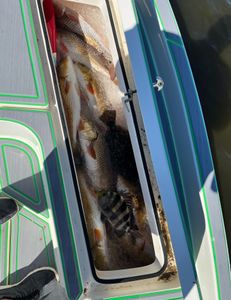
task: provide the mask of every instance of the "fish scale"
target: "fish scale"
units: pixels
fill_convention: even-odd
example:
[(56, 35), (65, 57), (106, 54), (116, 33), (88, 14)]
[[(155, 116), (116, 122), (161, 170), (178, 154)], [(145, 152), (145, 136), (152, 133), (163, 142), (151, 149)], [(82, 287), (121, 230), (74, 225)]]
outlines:
[(63, 29), (57, 29), (57, 42), (58, 48), (63, 49), (63, 55), (68, 54), (74, 62), (80, 63), (84, 65), (89, 68), (107, 75), (111, 75), (110, 76), (113, 81), (115, 77), (115, 72), (114, 67), (111, 61), (107, 60), (102, 53), (103, 52), (98, 52), (95, 48), (88, 44), (78, 36), (75, 34)]
[(95, 48), (99, 52), (103, 53), (103, 54), (107, 60), (112, 61), (112, 58), (110, 54), (106, 48), (100, 40), (99, 36), (95, 31), (85, 20), (80, 14), (73, 10), (67, 7), (63, 7), (63, 9), (61, 9), (57, 3), (55, 7), (56, 9), (57, 10), (62, 11), (61, 15), (57, 14), (58, 15), (56, 19), (57, 21), (58, 26), (71, 32), (75, 33), (80, 36), (90, 45)]
[(85, 66), (81, 64), (75, 64), (75, 68), (78, 80), (79, 80), (81, 87), (85, 92), (86, 93), (92, 107), (93, 107), (97, 108), (95, 109), (99, 119), (105, 122), (106, 123), (110, 122), (109, 123), (113, 124), (115, 123), (116, 115), (116, 111), (112, 108), (112, 104), (110, 102), (108, 98), (105, 90), (105, 86), (102, 85), (100, 80), (101, 78), (100, 74), (97, 74)]
[(76, 150), (77, 144), (77, 133), (78, 127), (80, 120), (81, 102), (79, 92), (80, 91), (73, 64), (69, 56), (66, 56), (60, 63), (57, 69), (59, 80), (60, 87), (65, 113), (66, 118), (72, 146), (74, 150)]
[(78, 130), (80, 143), (84, 158), (86, 174), (89, 179), (91, 187), (96, 191), (107, 189), (111, 189), (115, 188), (116, 184), (116, 175), (113, 170), (110, 159), (109, 149), (105, 141), (105, 132), (104, 134), (105, 126), (102, 124), (100, 125), (95, 122), (93, 123), (85, 119), (81, 119), (81, 128)]

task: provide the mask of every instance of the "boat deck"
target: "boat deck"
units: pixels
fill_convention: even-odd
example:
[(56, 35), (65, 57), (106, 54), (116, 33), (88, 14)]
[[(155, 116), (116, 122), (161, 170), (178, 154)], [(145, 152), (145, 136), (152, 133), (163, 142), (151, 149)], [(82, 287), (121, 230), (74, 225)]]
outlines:
[[(0, 279), (1, 285), (12, 284), (22, 279), (28, 272), (40, 267), (49, 266), (57, 269), (61, 279), (61, 283), (66, 286), (70, 299), (77, 299), (82, 290), (76, 247), (76, 239), (81, 240), (82, 231), (78, 230), (82, 226), (77, 222), (73, 225), (71, 218), (72, 213), (78, 215), (76, 197), (65, 142), (65, 136), (60, 121), (60, 115), (55, 105), (54, 94), (47, 86), (52, 87), (50, 72), (44, 69), (44, 60), (48, 61), (46, 55), (45, 43), (41, 43), (44, 38), (40, 29), (41, 37), (35, 30), (35, 21), (37, 28), (41, 28), (37, 4), (33, 1), (22, 0), (16, 1), (1, 1), (0, 36), (2, 41), (0, 49), (2, 59), (0, 63), (1, 70), (0, 97), (0, 151), (1, 195), (7, 196), (16, 200), (19, 206), (19, 212), (8, 222), (0, 227), (0, 246), (1, 258)], [(32, 9), (37, 15), (37, 20), (32, 14)], [(37, 44), (39, 39), (42, 47)], [(75, 199), (72, 203), (69, 199)]]

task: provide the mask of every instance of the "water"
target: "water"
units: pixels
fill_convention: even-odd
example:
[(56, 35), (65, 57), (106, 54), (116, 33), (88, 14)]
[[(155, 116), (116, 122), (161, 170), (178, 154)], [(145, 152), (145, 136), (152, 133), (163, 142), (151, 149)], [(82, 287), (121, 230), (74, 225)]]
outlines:
[(230, 197), (231, 193), (231, 5), (231, 0), (196, 0), (192, 1), (178, 0), (170, 0), (173, 9), (186, 47), (194, 77), (199, 94), (210, 142), (215, 168), (221, 200), (229, 248), (231, 250), (231, 221), (230, 217), (231, 205)]

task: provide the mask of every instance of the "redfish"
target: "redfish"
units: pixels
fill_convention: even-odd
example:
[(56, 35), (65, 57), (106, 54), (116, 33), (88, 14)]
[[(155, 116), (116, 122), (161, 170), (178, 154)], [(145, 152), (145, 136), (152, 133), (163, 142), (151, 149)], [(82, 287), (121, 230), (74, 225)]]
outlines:
[(100, 37), (97, 33), (86, 21), (83, 16), (76, 11), (64, 5), (57, 1), (55, 1), (56, 20), (58, 27), (69, 31), (76, 34), (81, 37), (84, 41), (93, 47), (100, 53), (110, 62), (112, 61), (112, 57), (109, 51), (104, 45), (101, 41)]
[(115, 69), (111, 61), (107, 60), (104, 55), (92, 46), (87, 43), (77, 35), (66, 30), (59, 29), (57, 32), (57, 52), (59, 52), (63, 55), (69, 55), (73, 61), (80, 63), (84, 65), (90, 69), (101, 72), (106, 75), (109, 74), (111, 79), (114, 80), (115, 76), (115, 72), (110, 70)]
[(100, 52), (102, 48), (102, 50), (109, 56), (108, 50), (100, 40), (99, 36), (93, 28), (88, 24), (84, 18), (79, 12), (64, 5), (59, 1), (55, 0), (54, 3), (56, 19), (57, 26), (64, 29), (74, 33), (84, 38), (88, 44), (90, 44), (94, 47)]
[(112, 80), (108, 76), (103, 73), (98, 72), (94, 71), (96, 72), (92, 72), (92, 74), (97, 84), (103, 92), (106, 103), (110, 103), (110, 105), (111, 109), (116, 111), (116, 125), (118, 125), (124, 128), (125, 129), (127, 129), (127, 122), (124, 113), (124, 108), (121, 100), (124, 95), (115, 81), (110, 81)]
[(82, 156), (84, 157), (84, 166), (87, 177), (88, 175), (90, 185), (93, 191), (97, 191), (107, 189), (111, 189), (115, 188), (116, 182), (116, 177), (111, 164), (109, 150), (106, 142), (105, 141), (105, 135), (106, 127), (102, 124), (94, 124), (87, 120), (81, 118), (78, 134), (79, 132), (79, 139), (82, 152)]
[(81, 103), (80, 96), (80, 90), (79, 86), (74, 69), (72, 61), (68, 55), (67, 57), (62, 60), (57, 69), (60, 87), (66, 119), (70, 137), (71, 143), (74, 150), (76, 149), (77, 145), (77, 132), (80, 120)]
[(108, 257), (108, 248), (107, 237), (105, 227), (100, 217), (100, 214), (98, 210), (98, 206), (94, 196), (91, 192), (87, 184), (87, 180), (85, 175), (82, 169), (78, 169), (78, 176), (79, 184), (81, 192), (81, 197), (83, 205), (87, 228), (90, 241), (91, 248), (96, 268), (101, 270), (104, 269), (108, 269), (109, 264)]
[(96, 114), (98, 118), (106, 124), (111, 124), (109, 125), (115, 124), (116, 117), (116, 113), (115, 109), (113, 109), (112, 105), (107, 97), (106, 90), (106, 88), (110, 88), (107, 86), (103, 86), (100, 81), (100, 80), (92, 70), (82, 64), (75, 64), (75, 68), (78, 80), (79, 80), (81, 88), (86, 91), (87, 95), (88, 98), (91, 104), (95, 109)]

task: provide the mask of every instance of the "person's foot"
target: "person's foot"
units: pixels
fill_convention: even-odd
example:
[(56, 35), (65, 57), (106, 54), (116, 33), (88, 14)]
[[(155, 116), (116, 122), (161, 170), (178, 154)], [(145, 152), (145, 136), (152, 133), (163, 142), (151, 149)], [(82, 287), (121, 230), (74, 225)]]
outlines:
[(18, 211), (18, 207), (17, 203), (13, 200), (9, 198), (5, 197), (0, 197), (0, 224), (2, 224), (6, 222), (14, 216)]
[(0, 299), (22, 299), (24, 300), (39, 299), (40, 294), (44, 287), (50, 283), (51, 281), (55, 281), (55, 282), (59, 281), (59, 278), (57, 272), (53, 269), (48, 267), (44, 267), (44, 268), (37, 269), (27, 275), (23, 280), (16, 284), (5, 286), (0, 286)]

